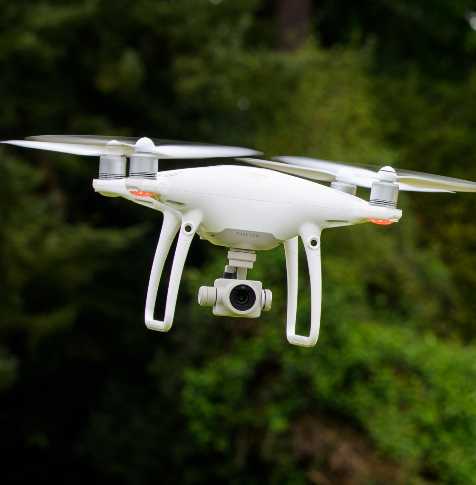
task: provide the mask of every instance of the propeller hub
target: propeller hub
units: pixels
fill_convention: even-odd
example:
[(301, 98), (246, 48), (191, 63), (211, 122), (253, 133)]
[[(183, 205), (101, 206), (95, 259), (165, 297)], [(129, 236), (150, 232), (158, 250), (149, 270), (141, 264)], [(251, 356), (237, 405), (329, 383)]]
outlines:
[(135, 144), (135, 151), (141, 153), (154, 153), (155, 149), (155, 145), (153, 141), (149, 138), (147, 137), (141, 137)]
[(390, 166), (383, 166), (378, 172), (378, 177), (380, 181), (387, 182), (396, 182), (397, 179), (397, 175), (395, 169), (394, 169)]

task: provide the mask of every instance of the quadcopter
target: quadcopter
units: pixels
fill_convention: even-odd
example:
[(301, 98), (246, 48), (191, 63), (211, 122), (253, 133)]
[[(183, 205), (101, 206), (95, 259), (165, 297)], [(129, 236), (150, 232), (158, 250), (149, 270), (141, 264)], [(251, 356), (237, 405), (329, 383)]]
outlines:
[[(46, 135), (1, 142), (11, 145), (78, 155), (99, 157), (99, 175), (92, 184), (95, 191), (107, 197), (120, 197), (163, 213), (163, 224), (152, 265), (145, 306), (145, 323), (148, 329), (164, 332), (169, 331), (173, 323), (181, 277), (192, 240), (197, 233), (202, 240), (230, 249), (223, 275), (214, 281), (214, 286), (201, 286), (198, 293), (198, 305), (212, 307), (213, 315), (249, 318), (257, 318), (272, 306), (272, 292), (262, 287), (262, 282), (246, 279), (256, 260), (256, 252), (284, 245), (287, 279), (287, 307), (286, 336), (291, 345), (313, 347), (318, 340), (321, 315), (321, 232), (325, 229), (370, 222), (381, 226), (400, 221), (403, 212), (397, 208), (398, 191), (433, 192), (476, 192), (475, 182), (383, 166), (379, 169), (302, 157), (281, 156), (271, 161), (258, 158), (262, 153), (246, 148), (141, 138)], [(310, 278), (311, 308), (309, 335), (296, 334), (296, 320), (298, 297), (298, 260), (299, 238), (304, 246)], [(246, 164), (218, 165), (159, 171), (159, 159), (212, 159), (216, 158), (235, 159)], [(163, 319), (159, 320), (154, 317), (158, 289), (167, 256), (178, 234), (168, 286)], [(369, 202), (356, 196), (357, 186), (370, 189)]]

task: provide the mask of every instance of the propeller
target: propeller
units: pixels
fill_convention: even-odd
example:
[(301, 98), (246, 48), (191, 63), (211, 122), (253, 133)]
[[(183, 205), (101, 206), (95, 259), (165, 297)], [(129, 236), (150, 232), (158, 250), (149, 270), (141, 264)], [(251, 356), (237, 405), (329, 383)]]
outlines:
[(249, 158), (239, 158), (241, 160), (254, 165), (279, 171), (306, 178), (327, 182), (340, 182), (371, 189), (374, 184), (379, 182), (397, 184), (400, 191), (428, 192), (476, 192), (476, 183), (466, 180), (431, 174), (421, 172), (384, 167), (380, 168), (364, 165), (360, 166), (305, 157), (282, 156), (275, 159), (278, 161), (272, 161)]
[(6, 140), (1, 143), (36, 149), (53, 151), (78, 155), (93, 156), (111, 155), (116, 156), (130, 156), (140, 153), (154, 155), (160, 159), (193, 159), (252, 156), (260, 155), (260, 152), (247, 148), (167, 140), (151, 139), (146, 137), (137, 138), (78, 135), (44, 135), (28, 137), (24, 140)]

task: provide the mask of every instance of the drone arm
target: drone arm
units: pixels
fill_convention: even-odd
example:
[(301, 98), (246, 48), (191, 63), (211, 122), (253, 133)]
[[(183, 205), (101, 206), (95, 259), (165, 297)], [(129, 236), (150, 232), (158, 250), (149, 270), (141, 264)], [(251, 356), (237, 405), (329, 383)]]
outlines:
[(288, 290), (287, 303), (287, 338), (290, 343), (298, 346), (311, 347), (315, 345), (318, 339), (320, 327), (321, 301), (321, 266), (320, 243), (320, 228), (314, 224), (307, 224), (301, 226), (300, 235), (305, 248), (307, 259), (310, 278), (311, 298), (311, 323), (309, 336), (304, 336), (296, 334), (297, 297), (298, 289), (298, 238), (296, 237), (285, 242), (285, 249), (287, 272), (287, 286)]
[[(180, 282), (185, 262), (193, 237), (199, 226), (201, 221), (201, 216), (197, 211), (183, 215), (181, 227), (179, 218), (175, 213), (165, 210), (163, 226), (154, 258), (147, 293), (145, 313), (145, 323), (148, 329), (165, 332), (169, 331), (172, 325)], [(174, 239), (178, 231), (179, 233), (178, 241), (175, 252), (167, 294), (164, 321), (154, 320), (154, 312), (158, 289), (164, 265)]]

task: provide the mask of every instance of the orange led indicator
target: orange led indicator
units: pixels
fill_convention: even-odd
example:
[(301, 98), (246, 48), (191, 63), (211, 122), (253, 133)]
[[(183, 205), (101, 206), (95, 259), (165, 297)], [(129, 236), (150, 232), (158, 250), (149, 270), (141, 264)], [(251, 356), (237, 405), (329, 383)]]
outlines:
[(153, 197), (155, 194), (151, 192), (138, 190), (131, 190), (129, 191), (131, 195), (139, 197)]
[(369, 218), (368, 221), (374, 224), (379, 225), (390, 225), (394, 223), (395, 221), (390, 220), (386, 219), (377, 219)]

